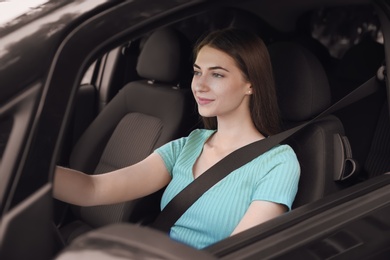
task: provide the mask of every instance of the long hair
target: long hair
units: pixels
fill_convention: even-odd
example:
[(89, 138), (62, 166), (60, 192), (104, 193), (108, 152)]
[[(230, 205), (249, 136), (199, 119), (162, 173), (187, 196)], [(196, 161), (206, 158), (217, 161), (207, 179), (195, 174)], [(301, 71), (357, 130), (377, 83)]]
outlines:
[[(268, 51), (262, 39), (256, 35), (240, 29), (229, 28), (212, 32), (200, 41), (196, 46), (194, 50), (195, 58), (202, 47), (207, 46), (214, 48), (223, 52), (233, 58), (237, 66), (241, 71), (244, 77), (252, 86), (252, 95), (250, 95), (250, 112), (253, 123), (259, 132), (266, 136), (272, 135), (280, 132), (280, 119), (274, 80), (273, 76), (271, 63)], [(216, 117), (202, 117), (203, 122), (205, 129), (217, 129), (217, 121)]]

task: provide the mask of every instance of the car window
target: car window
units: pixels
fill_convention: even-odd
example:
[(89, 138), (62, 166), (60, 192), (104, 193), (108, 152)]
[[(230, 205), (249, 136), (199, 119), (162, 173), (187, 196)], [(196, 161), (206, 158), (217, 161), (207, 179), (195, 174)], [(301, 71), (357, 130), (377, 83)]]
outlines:
[(44, 4), (48, 2), (47, 0), (12, 0), (10, 1), (1, 1), (0, 4), (0, 26), (3, 26), (11, 22), (15, 19), (22, 16), (40, 9), (40, 7)]
[(383, 36), (378, 18), (375, 12), (367, 6), (358, 6), (352, 7), (327, 8), (323, 8), (315, 11), (310, 14), (311, 24), (311, 35), (329, 49), (329, 53), (335, 58), (341, 58), (349, 48), (367, 38), (383, 44)]
[(87, 70), (84, 75), (81, 82), (81, 85), (89, 84), (93, 84), (93, 75), (95, 70), (96, 64), (96, 62), (94, 62)]

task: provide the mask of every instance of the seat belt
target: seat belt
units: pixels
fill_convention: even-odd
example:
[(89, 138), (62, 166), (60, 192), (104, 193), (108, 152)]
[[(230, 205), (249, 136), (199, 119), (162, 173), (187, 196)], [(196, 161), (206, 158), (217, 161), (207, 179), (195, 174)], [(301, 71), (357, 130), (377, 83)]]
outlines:
[(151, 226), (156, 229), (168, 233), (170, 229), (175, 223), (195, 201), (199, 198), (209, 189), (225, 177), (231, 172), (256, 158), (276, 145), (280, 143), (310, 124), (319, 119), (353, 103), (363, 98), (376, 92), (380, 87), (378, 77), (374, 76), (350, 93), (321, 113), (312, 119), (302, 124), (267, 138), (254, 142), (236, 150), (229, 154), (214, 165), (197, 178), (174, 197), (161, 212)]

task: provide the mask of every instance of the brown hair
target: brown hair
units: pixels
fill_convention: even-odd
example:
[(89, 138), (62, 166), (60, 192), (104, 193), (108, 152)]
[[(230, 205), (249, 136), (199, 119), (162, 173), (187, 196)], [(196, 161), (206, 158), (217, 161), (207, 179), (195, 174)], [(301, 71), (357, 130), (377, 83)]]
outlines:
[[(256, 35), (246, 31), (238, 29), (229, 28), (212, 32), (199, 42), (196, 46), (194, 51), (196, 56), (202, 47), (207, 46), (223, 51), (235, 60), (236, 64), (243, 74), (246, 80), (252, 84), (252, 94), (250, 97), (250, 110), (252, 121), (259, 132), (266, 136), (275, 134), (280, 132), (280, 124), (279, 111), (271, 63), (268, 51), (262, 39)], [(216, 117), (202, 117), (205, 129), (217, 129), (217, 124)]]

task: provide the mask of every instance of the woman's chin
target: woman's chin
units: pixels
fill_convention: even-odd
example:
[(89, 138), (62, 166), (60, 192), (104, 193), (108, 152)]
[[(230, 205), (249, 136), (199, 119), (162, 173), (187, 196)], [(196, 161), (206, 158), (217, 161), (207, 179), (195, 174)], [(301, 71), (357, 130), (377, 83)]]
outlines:
[(211, 113), (206, 111), (198, 110), (199, 115), (206, 118), (215, 117), (215, 114)]

